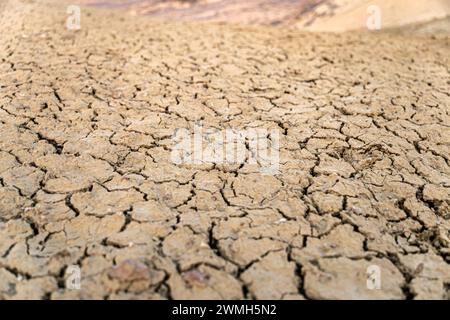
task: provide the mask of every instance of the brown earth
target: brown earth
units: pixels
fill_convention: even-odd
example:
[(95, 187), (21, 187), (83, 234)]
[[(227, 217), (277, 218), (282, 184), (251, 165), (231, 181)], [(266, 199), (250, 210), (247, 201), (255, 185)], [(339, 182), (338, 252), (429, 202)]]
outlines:
[[(408, 38), (393, 35), (337, 34), (312, 34), (260, 27), (255, 28), (193, 23), (163, 23), (82, 8), (81, 31), (66, 30), (66, 7), (41, 0), (2, 2), (0, 56), (0, 299), (139, 299), (332, 299), (336, 298), (449, 299), (450, 280), (450, 148), (450, 39)], [(192, 127), (200, 119), (205, 126), (220, 128), (273, 128), (281, 131), (280, 174), (264, 175), (249, 165), (175, 165), (170, 158), (173, 130)], [(70, 265), (81, 265), (81, 290), (71, 290), (65, 286)], [(374, 265), (381, 269), (381, 290), (369, 290), (366, 285), (368, 267)]]

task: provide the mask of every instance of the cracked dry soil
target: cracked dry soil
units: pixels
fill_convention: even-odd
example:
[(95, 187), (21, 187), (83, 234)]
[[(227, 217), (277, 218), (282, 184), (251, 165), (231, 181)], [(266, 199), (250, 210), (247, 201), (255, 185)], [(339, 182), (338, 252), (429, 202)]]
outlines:
[[(65, 29), (66, 7), (41, 0), (7, 3), (1, 15), (0, 82), (0, 299), (305, 299), (378, 299), (448, 299), (450, 284), (449, 248), (450, 212), (450, 96), (449, 92), (450, 40), (359, 34), (312, 34), (269, 28), (187, 23), (169, 23), (82, 8), (82, 30), (73, 31)], [(281, 130), (280, 175), (263, 175), (249, 165), (174, 165), (170, 160), (173, 130), (192, 127), (199, 119), (208, 127), (241, 129), (256, 127)], [(81, 290), (66, 289), (67, 272), (70, 265), (81, 266)], [(367, 269), (374, 264), (381, 269), (381, 290), (366, 289)]]

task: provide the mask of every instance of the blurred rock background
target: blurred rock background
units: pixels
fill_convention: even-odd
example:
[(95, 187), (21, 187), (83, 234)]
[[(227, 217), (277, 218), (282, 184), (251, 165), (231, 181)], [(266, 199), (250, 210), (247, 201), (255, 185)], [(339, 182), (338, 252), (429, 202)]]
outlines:
[(79, 3), (100, 7), (123, 8), (136, 15), (148, 15), (156, 18), (180, 21), (210, 21), (249, 24), (257, 24), (289, 27), (314, 31), (339, 32), (352, 30), (365, 29), (368, 16), (367, 8), (372, 5), (379, 6), (381, 13), (383, 30), (388, 30), (398, 32), (429, 34), (441, 33), (450, 34), (450, 0), (244, 0), (102, 0), (78, 0)]

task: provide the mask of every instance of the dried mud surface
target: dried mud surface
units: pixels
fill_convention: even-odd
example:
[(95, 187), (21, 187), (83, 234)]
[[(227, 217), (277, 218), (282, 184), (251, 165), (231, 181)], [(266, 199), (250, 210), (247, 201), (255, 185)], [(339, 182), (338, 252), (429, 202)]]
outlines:
[[(31, 1), (15, 1), (1, 7), (0, 80), (0, 299), (316, 299), (341, 298), (448, 299), (450, 279), (449, 231), (450, 227), (450, 145), (449, 40), (404, 38), (386, 35), (339, 34), (310, 34), (266, 28), (249, 28), (204, 24), (162, 24), (141, 18), (122, 18), (119, 14), (82, 9), (82, 30), (73, 31), (65, 29), (66, 7)], [(280, 175), (264, 175), (248, 165), (174, 165), (170, 160), (173, 130), (192, 127), (200, 119), (205, 126), (219, 128), (272, 128), (281, 130)], [(382, 286), (379, 291), (366, 289), (366, 269), (373, 264), (381, 269)], [(67, 267), (81, 265), (81, 290), (66, 289)]]

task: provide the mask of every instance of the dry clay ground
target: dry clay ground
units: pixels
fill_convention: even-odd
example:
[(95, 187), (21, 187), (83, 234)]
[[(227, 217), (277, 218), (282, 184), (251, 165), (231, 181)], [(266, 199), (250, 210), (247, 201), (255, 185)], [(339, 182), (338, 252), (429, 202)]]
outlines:
[[(273, 29), (203, 24), (164, 24), (141, 18), (122, 18), (120, 13), (82, 10), (82, 27), (79, 32), (65, 29), (66, 7), (34, 1), (18, 1), (4, 5), (1, 17), (0, 71), (0, 299), (125, 298), (211, 299), (426, 298), (448, 299), (450, 280), (450, 165), (449, 39), (409, 39), (388, 35), (340, 34), (311, 34)], [(169, 159), (174, 129), (192, 128), (199, 119), (207, 127), (244, 129), (250, 127), (280, 129), (280, 174), (264, 175), (249, 165), (176, 165)], [(81, 290), (69, 290), (65, 282), (69, 265), (81, 266)], [(381, 273), (381, 290), (368, 290), (366, 284), (368, 266), (379, 266)]]

